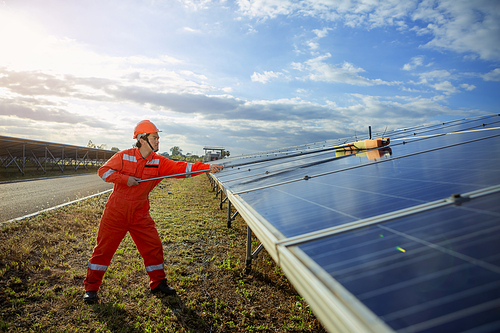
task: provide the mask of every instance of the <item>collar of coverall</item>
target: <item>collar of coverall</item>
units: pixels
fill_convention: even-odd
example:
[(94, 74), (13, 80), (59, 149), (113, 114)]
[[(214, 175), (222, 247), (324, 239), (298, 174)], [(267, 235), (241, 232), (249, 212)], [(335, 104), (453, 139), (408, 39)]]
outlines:
[(154, 158), (155, 152), (153, 151), (145, 158), (143, 158), (141, 153), (139, 149), (140, 148), (135, 148), (135, 153), (137, 158), (144, 159), (148, 161), (149, 162)]

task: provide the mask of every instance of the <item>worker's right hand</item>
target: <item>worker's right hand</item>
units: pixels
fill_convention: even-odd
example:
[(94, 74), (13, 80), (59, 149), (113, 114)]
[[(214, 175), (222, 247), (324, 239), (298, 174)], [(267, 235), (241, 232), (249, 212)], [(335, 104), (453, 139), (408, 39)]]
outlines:
[(127, 186), (131, 187), (132, 186), (136, 186), (140, 184), (136, 181), (140, 179), (141, 178), (137, 178), (135, 177), (129, 176), (129, 177), (127, 181)]

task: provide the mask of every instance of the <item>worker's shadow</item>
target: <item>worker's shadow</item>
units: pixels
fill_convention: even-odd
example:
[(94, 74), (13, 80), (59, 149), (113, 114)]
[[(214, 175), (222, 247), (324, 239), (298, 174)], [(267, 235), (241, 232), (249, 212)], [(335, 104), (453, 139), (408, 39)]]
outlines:
[(186, 329), (186, 331), (201, 332), (206, 332), (207, 324), (204, 319), (197, 314), (195, 309), (190, 307), (186, 305), (183, 299), (178, 295), (173, 295), (171, 296), (160, 296), (161, 301), (166, 307), (170, 308), (172, 312), (176, 317), (178, 323)]
[(102, 322), (106, 322), (107, 328), (110, 332), (128, 332), (137, 333), (142, 332), (132, 326), (127, 324), (128, 320), (128, 314), (126, 310), (118, 305), (114, 302), (100, 302), (91, 306), (97, 315), (98, 321)]

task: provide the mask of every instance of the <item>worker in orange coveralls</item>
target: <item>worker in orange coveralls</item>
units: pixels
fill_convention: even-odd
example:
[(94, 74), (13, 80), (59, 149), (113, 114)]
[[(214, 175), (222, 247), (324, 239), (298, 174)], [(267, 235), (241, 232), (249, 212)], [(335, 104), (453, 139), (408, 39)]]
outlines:
[[(162, 243), (160, 239), (154, 222), (149, 213), (149, 193), (161, 180), (139, 182), (137, 180), (182, 173), (187, 173), (208, 169), (214, 173), (223, 169), (220, 165), (211, 165), (199, 162), (193, 164), (173, 161), (155, 153), (159, 147), (159, 131), (155, 125), (148, 120), (143, 120), (135, 127), (133, 139), (137, 139), (136, 147), (118, 152), (105, 163), (98, 171), (99, 176), (105, 181), (114, 183), (114, 189), (107, 202), (100, 223), (95, 247), (88, 263), (87, 273), (84, 282), (86, 292), (84, 298), (85, 303), (92, 304), (98, 301), (97, 292), (101, 284), (105, 272), (110, 264), (112, 258), (123, 238), (129, 232), (143, 258), (146, 270), (149, 276), (149, 285), (153, 293), (172, 295), (177, 292), (168, 286), (164, 269), (164, 261)], [(189, 174), (174, 178), (186, 178)], [(202, 173), (192, 173), (197, 175)]]

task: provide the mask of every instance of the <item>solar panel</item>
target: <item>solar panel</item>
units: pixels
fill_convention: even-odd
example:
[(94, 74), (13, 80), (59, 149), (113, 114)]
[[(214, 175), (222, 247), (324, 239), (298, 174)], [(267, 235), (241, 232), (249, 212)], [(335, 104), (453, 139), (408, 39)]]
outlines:
[(366, 151), (348, 152), (334, 148), (353, 141), (352, 138), (328, 141), (224, 160), (225, 170), (215, 177), (250, 227), (296, 288), (308, 301), (318, 317), (328, 329), (341, 331), (456, 332), (493, 332), (500, 329), (500, 158), (500, 114), (397, 130), (379, 134), (390, 138), (390, 146)]
[(71, 166), (73, 170), (77, 170), (81, 166), (87, 168), (86, 164), (100, 165), (104, 164), (108, 159), (116, 153), (116, 151), (96, 148), (78, 146), (19, 138), (9, 137), (0, 135), (0, 164), (6, 168), (11, 165), (16, 166), (21, 173), (24, 174), (27, 161), (31, 161), (36, 167), (45, 173), (48, 167), (52, 167), (56, 166), (63, 172), (65, 166)]
[[(500, 329), (500, 317), (498, 311), (500, 304), (500, 220), (500, 191), (492, 194), (472, 199), (459, 205), (450, 205), (344, 232), (304, 243), (296, 247), (326, 271), (395, 330), (408, 331), (430, 330), (437, 332), (458, 332), (481, 325), (490, 325)], [(493, 316), (486, 316), (484, 311), (492, 311)]]

